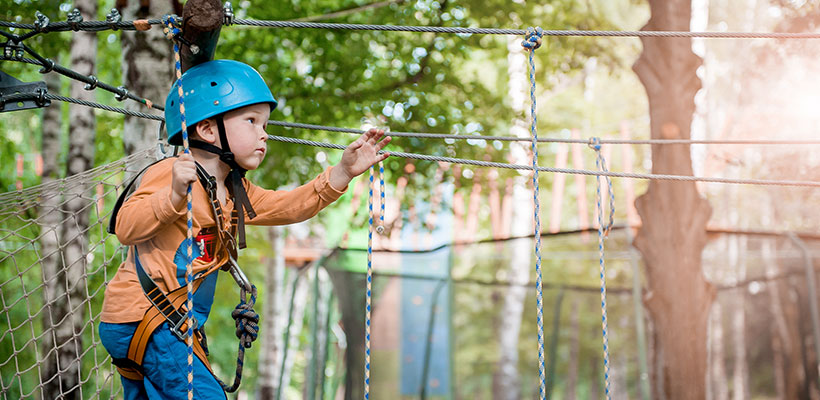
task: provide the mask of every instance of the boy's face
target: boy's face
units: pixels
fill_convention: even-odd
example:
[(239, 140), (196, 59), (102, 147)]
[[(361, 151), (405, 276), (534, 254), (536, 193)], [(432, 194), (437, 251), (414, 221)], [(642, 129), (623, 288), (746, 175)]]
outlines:
[(267, 136), (265, 129), (270, 113), (270, 106), (264, 102), (240, 108), (226, 113), (223, 118), (231, 152), (234, 154), (237, 164), (247, 170), (253, 170), (259, 167), (265, 156)]

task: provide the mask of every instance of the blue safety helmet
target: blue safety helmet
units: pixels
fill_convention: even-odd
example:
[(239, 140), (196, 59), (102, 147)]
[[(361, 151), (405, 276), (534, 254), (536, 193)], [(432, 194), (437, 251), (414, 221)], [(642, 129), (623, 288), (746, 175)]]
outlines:
[[(183, 74), (181, 79), (183, 83), (186, 126), (190, 127), (203, 120), (249, 105), (261, 103), (268, 103), (272, 112), (277, 106), (277, 102), (259, 73), (249, 65), (233, 60), (213, 60), (192, 67)], [(166, 131), (168, 132), (168, 143), (176, 145), (182, 145), (181, 122), (178, 87), (180, 80), (176, 80), (166, 99), (165, 106)]]

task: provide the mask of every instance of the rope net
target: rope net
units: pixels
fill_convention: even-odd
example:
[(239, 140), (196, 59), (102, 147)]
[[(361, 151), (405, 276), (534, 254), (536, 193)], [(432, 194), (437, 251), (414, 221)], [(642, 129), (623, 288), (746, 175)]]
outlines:
[(18, 191), (0, 194), (0, 318), (2, 325), (0, 337), (0, 397), (20, 399), (52, 399), (68, 395), (83, 399), (116, 398), (121, 390), (116, 370), (110, 363), (110, 357), (101, 345), (97, 330), (106, 283), (112, 277), (125, 255), (124, 248), (106, 229), (114, 202), (122, 189), (126, 177), (138, 171), (137, 166), (150, 159), (152, 151), (147, 150), (74, 176)]

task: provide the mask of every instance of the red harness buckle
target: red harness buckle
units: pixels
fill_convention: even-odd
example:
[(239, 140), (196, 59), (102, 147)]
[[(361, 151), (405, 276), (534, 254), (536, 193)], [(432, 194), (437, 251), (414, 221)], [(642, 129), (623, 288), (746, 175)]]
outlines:
[(210, 262), (214, 260), (215, 246), (217, 237), (216, 233), (207, 230), (203, 230), (195, 237), (195, 241), (200, 249), (201, 254), (198, 258), (206, 262)]

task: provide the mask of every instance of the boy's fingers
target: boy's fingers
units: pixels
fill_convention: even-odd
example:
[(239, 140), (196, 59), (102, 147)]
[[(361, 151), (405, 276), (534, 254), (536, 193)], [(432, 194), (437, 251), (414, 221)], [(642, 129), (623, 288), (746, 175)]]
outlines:
[(380, 141), (376, 146), (376, 150), (378, 151), (383, 149), (388, 144), (389, 144), (392, 139), (392, 137), (388, 136), (387, 137)]

